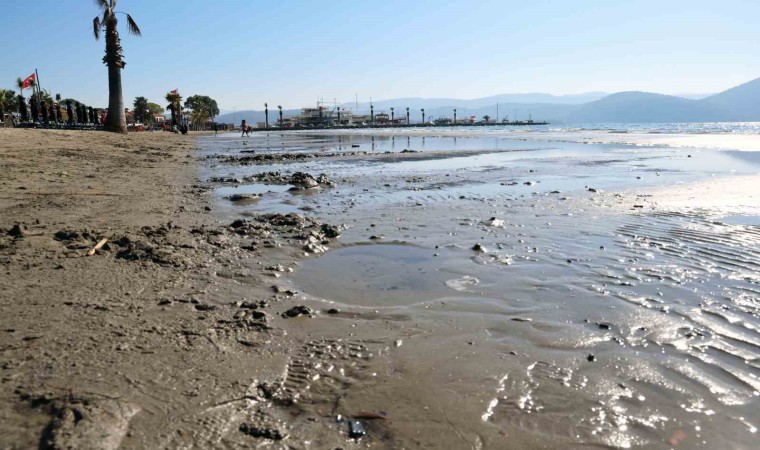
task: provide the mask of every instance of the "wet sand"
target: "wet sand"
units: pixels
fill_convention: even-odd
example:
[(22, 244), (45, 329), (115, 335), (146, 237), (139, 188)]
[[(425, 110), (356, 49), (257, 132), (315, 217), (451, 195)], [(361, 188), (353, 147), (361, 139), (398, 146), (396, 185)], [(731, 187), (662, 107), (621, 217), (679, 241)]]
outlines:
[[(0, 187), (3, 338), (0, 447), (39, 446), (121, 448), (167, 447), (380, 448), (753, 448), (758, 421), (758, 263), (760, 252), (757, 158), (728, 151), (542, 139), (539, 143), (500, 137), (487, 141), (461, 136), (382, 136), (355, 134), (272, 133), (247, 139), (226, 135), (186, 138), (157, 132), (116, 137), (104, 134), (0, 130), (4, 179)], [(298, 171), (326, 175), (332, 183), (291, 190)], [(267, 155), (265, 164), (240, 164), (239, 156)], [(105, 236), (110, 243), (90, 257), (84, 255)], [(254, 199), (231, 201), (234, 193), (259, 195)]]

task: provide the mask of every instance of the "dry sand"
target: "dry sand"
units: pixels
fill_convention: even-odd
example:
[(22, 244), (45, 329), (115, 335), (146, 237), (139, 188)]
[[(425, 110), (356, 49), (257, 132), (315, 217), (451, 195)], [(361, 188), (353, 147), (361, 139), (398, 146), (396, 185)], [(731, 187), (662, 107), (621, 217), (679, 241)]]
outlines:
[[(300, 247), (260, 244), (271, 248), (273, 268), (247, 273), (239, 261), (249, 259), (245, 244), (258, 237), (277, 240), (282, 236), (303, 233), (304, 223), (278, 216), (233, 228), (217, 223), (208, 215), (207, 196), (197, 183), (193, 138), (164, 133), (145, 133), (122, 136), (103, 133), (0, 129), (0, 334), (0, 448), (198, 448), (247, 446), (262, 442), (274, 443), (291, 433), (290, 445), (307, 435), (319, 448), (347, 442), (342, 429), (328, 430), (320, 442), (317, 421), (303, 416), (300, 425), (290, 407), (300, 379), (290, 391), (283, 386), (288, 361), (308, 342), (291, 336), (272, 322), (287, 323), (279, 315), (292, 307), (288, 292), (275, 292), (278, 258), (301, 253)], [(339, 359), (351, 359), (348, 346), (332, 349), (327, 342), (310, 343)], [(91, 257), (86, 255), (101, 239), (109, 241)], [(244, 290), (233, 277), (245, 277), (249, 282)]]

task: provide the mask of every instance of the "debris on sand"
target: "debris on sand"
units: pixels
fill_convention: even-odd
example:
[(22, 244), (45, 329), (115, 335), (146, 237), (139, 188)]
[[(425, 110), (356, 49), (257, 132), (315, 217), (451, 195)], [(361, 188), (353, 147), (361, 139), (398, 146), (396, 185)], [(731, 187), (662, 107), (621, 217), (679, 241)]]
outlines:
[(483, 244), (477, 243), (472, 248), (473, 251), (480, 252), (487, 252), (487, 248), (482, 245)]
[(184, 267), (191, 265), (189, 260), (184, 253), (187, 249), (195, 248), (195, 241), (191, 234), (207, 234), (202, 230), (189, 233), (170, 222), (156, 227), (146, 226), (136, 231), (114, 236), (107, 232), (85, 229), (78, 230), (70, 229), (59, 230), (54, 234), (53, 238), (64, 245), (67, 250), (87, 250), (86, 255), (90, 256), (102, 253), (113, 253), (117, 259), (132, 261), (146, 261), (169, 266)]
[(485, 222), (486, 226), (495, 227), (503, 227), (506, 225), (505, 224), (504, 220), (499, 219), (495, 217), (492, 217)]
[(304, 315), (309, 317), (313, 317), (313, 311), (308, 307), (303, 305), (299, 305), (292, 308), (282, 313), (281, 316), (284, 318), (292, 318)]
[(291, 191), (298, 190), (302, 190), (333, 186), (333, 182), (325, 174), (321, 174), (316, 178), (310, 174), (303, 172), (297, 172), (292, 175), (288, 181), (288, 183), (294, 186), (290, 189)]
[(225, 198), (233, 202), (242, 202), (246, 201), (251, 202), (259, 200), (261, 197), (261, 195), (255, 194), (234, 194)]
[(14, 224), (12, 228), (8, 231), (8, 235), (10, 236), (19, 238), (24, 236), (28, 234), (29, 231), (27, 226), (22, 223), (16, 223), (18, 224)]
[(240, 425), (239, 430), (243, 433), (251, 436), (256, 438), (260, 438), (278, 441), (284, 439), (287, 435), (277, 428), (272, 428), (264, 426), (258, 426), (254, 424), (250, 423), (244, 423)]
[(310, 189), (314, 188), (319, 187), (319, 184), (313, 176), (307, 173), (301, 172), (295, 172), (291, 178), (290, 182), (294, 187), (291, 189)]
[(358, 420), (351, 420), (348, 422), (349, 430), (349, 437), (353, 439), (359, 439), (367, 434), (366, 430), (362, 422)]
[(194, 307), (197, 311), (205, 312), (208, 311), (212, 311), (216, 309), (216, 306), (211, 304), (199, 303), (201, 304), (195, 304)]
[(257, 165), (270, 164), (279, 162), (300, 161), (322, 158), (335, 158), (340, 157), (342, 158), (356, 156), (366, 156), (370, 152), (360, 151), (352, 152), (314, 153), (295, 153), (273, 154), (259, 154), (240, 156), (211, 156), (207, 159), (216, 159), (225, 164), (252, 165)]
[(244, 236), (267, 237), (275, 233), (281, 234), (292, 233), (296, 239), (301, 240), (303, 250), (307, 253), (316, 254), (325, 252), (330, 239), (340, 237), (341, 227), (325, 224), (311, 218), (295, 213), (282, 214), (275, 213), (261, 215), (251, 219), (239, 219), (230, 224), (229, 228), (236, 234)]
[(321, 229), (322, 232), (326, 238), (336, 238), (340, 236), (341, 234), (340, 228), (327, 224), (322, 224)]

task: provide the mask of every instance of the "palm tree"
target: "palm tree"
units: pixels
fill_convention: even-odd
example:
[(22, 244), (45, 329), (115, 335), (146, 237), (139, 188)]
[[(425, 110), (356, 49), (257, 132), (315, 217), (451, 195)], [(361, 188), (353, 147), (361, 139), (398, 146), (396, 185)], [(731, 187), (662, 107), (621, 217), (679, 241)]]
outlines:
[(128, 32), (139, 37), (141, 32), (138, 26), (130, 15), (115, 10), (118, 0), (95, 0), (96, 5), (101, 9), (102, 16), (96, 16), (93, 20), (93, 32), (96, 40), (99, 39), (101, 31), (105, 31), (106, 48), (103, 62), (108, 66), (109, 94), (109, 106), (104, 129), (107, 131), (123, 133), (127, 132), (126, 120), (122, 90), (121, 71), (126, 64), (123, 58), (123, 50), (119, 36), (117, 14), (126, 14)]
[(171, 114), (172, 121), (172, 125), (176, 126), (179, 125), (178, 120), (181, 114), (181, 104), (182, 98), (179, 93), (169, 92), (165, 98), (169, 103), (165, 109), (170, 110)]
[(55, 103), (56, 115), (56, 121), (59, 122), (63, 122), (63, 116), (61, 108), (61, 94), (57, 93), (55, 97), (56, 105)]
[(147, 123), (148, 109), (148, 102), (147, 98), (140, 96), (135, 98), (133, 105), (133, 110), (135, 121), (141, 123)]
[(484, 114), (483, 119), (485, 123), (489, 123), (490, 119), (490, 116), (489, 115), (485, 115)]
[(18, 77), (16, 81), (16, 84), (19, 90), (18, 103), (19, 112), (21, 116), (21, 121), (28, 121), (28, 112), (27, 105), (25, 99), (23, 95), (24, 85), (24, 80)]

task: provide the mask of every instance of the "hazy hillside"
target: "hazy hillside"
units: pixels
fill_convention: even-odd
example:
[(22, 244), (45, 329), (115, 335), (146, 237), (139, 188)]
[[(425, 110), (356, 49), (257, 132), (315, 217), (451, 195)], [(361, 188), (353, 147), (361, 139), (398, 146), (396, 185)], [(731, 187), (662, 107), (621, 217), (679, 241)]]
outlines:
[[(604, 98), (609, 94), (601, 92), (592, 92), (580, 94), (556, 96), (551, 94), (539, 93), (517, 94), (502, 94), (488, 97), (473, 99), (431, 98), (403, 98), (372, 101), (376, 109), (388, 109), (394, 106), (398, 112), (408, 107), (412, 109), (455, 108), (475, 109), (493, 106), (495, 110), (496, 104), (517, 104), (578, 105)], [(369, 102), (359, 102), (359, 111), (369, 111)], [(345, 103), (340, 106), (356, 110), (356, 103)]]
[(707, 98), (701, 102), (723, 110), (728, 111), (738, 120), (747, 121), (760, 121), (760, 78), (759, 78)]
[[(461, 118), (476, 116), (479, 121), (487, 114), (495, 121), (497, 117), (497, 103), (499, 103), (498, 119), (504, 118), (526, 120), (530, 117), (535, 121), (547, 121), (555, 123), (695, 122), (726, 121), (760, 121), (760, 78), (700, 100), (645, 92), (623, 92), (609, 95), (599, 92), (562, 96), (538, 93), (526, 94), (504, 94), (485, 98), (464, 100), (447, 98), (407, 98), (373, 101), (375, 113), (390, 112), (390, 108), (394, 106), (397, 117), (405, 115), (405, 108), (410, 107), (410, 118), (413, 123), (421, 121), (421, 107), (426, 109), (426, 119), (431, 120), (441, 117), (453, 117), (453, 109), (457, 108), (457, 116)], [(238, 125), (243, 118), (252, 123), (264, 121), (264, 111), (239, 111), (221, 115), (217, 120), (228, 123), (235, 121)], [(369, 114), (369, 102), (359, 103), (358, 111), (354, 102), (340, 105), (360, 114)], [(277, 121), (277, 110), (270, 110), (270, 124)], [(298, 114), (301, 110), (288, 110), (283, 113), (287, 117)]]
[[(217, 122), (222, 123), (234, 123), (239, 126), (241, 122), (244, 118), (250, 124), (254, 125), (258, 122), (265, 122), (265, 114), (264, 110), (243, 110), (245, 111), (229, 112), (222, 114), (216, 118)], [(279, 110), (275, 109), (269, 109), (269, 118), (270, 124), (276, 123), (279, 117)], [(290, 117), (300, 113), (300, 109), (296, 110), (283, 110), (283, 117)]]
[(623, 92), (608, 96), (600, 100), (583, 105), (574, 110), (563, 119), (568, 122), (582, 123), (597, 122), (643, 123), (652, 122), (695, 122), (732, 120), (732, 115), (717, 107), (700, 101), (665, 95), (643, 92)]

